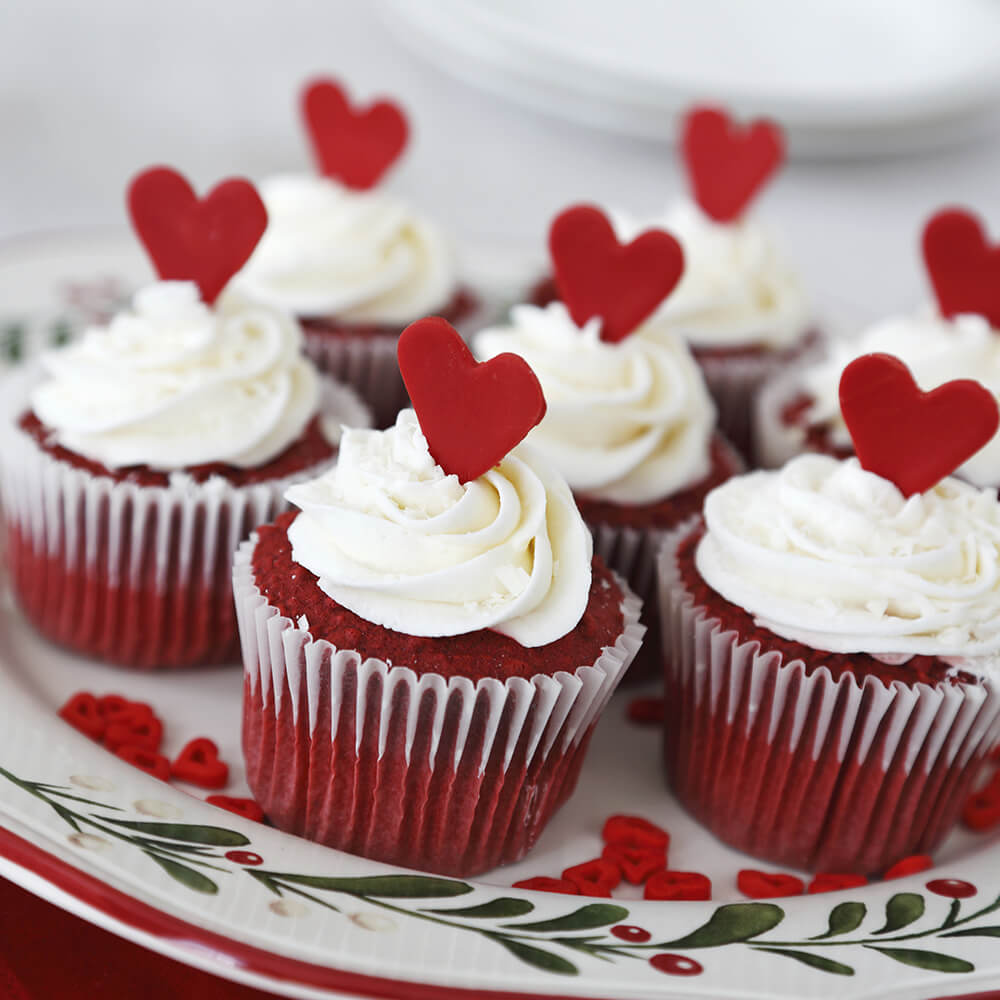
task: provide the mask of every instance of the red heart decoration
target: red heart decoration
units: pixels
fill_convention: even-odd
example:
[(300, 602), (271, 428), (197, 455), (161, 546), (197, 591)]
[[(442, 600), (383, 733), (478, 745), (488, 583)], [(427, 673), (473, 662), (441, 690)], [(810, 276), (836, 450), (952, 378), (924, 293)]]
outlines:
[(848, 873), (817, 873), (809, 884), (807, 890), (808, 894), (814, 894), (860, 887), (868, 884), (868, 879), (863, 875)]
[(212, 304), (234, 274), (246, 263), (267, 227), (267, 211), (252, 183), (243, 179), (224, 180), (199, 201), (187, 180), (172, 168), (156, 167), (142, 172), (130, 184), (127, 199), (132, 223), (160, 278), (166, 280), (190, 280), (196, 282), (206, 303)]
[(615, 863), (625, 880), (635, 885), (643, 884), (651, 875), (666, 868), (666, 851), (664, 847), (636, 847), (620, 843), (613, 842), (605, 845), (602, 851), (602, 858)]
[(1000, 327), (1000, 245), (989, 246), (981, 221), (970, 213), (959, 209), (945, 209), (935, 214), (926, 224), (922, 238), (922, 247), (925, 263), (941, 314), (947, 318), (968, 312), (984, 316), (994, 328)]
[(622, 814), (611, 815), (606, 821), (602, 829), (602, 838), (606, 844), (619, 844), (632, 847), (661, 849), (665, 852), (669, 848), (670, 836), (666, 831), (642, 817)]
[(229, 770), (228, 765), (219, 758), (217, 745), (209, 738), (196, 738), (187, 743), (170, 766), (170, 773), (173, 778), (210, 789), (217, 789), (225, 786), (228, 781)]
[(263, 822), (264, 818), (263, 810), (253, 799), (220, 795), (208, 795), (205, 800), (207, 803), (226, 810), (250, 820), (257, 822)]
[(373, 187), (385, 171), (402, 153), (408, 138), (407, 120), (401, 108), (393, 102), (381, 100), (364, 109), (356, 109), (351, 106), (343, 89), (331, 79), (319, 79), (306, 86), (302, 94), (301, 107), (313, 152), (321, 174), (338, 180), (350, 188), (362, 190)]
[(792, 875), (777, 873), (766, 873), (761, 871), (748, 869), (739, 871), (737, 878), (737, 884), (740, 891), (745, 895), (754, 899), (777, 898), (802, 894), (805, 887), (802, 879)]
[(682, 127), (681, 146), (695, 200), (707, 216), (719, 222), (729, 222), (738, 218), (758, 191), (784, 160), (785, 149), (783, 133), (779, 126), (767, 120), (757, 120), (744, 127), (737, 125), (723, 109), (712, 107), (699, 107), (688, 113)]
[(82, 690), (73, 695), (57, 712), (59, 717), (92, 739), (101, 740), (104, 735), (107, 723), (101, 714), (99, 702), (93, 694)]
[(644, 890), (644, 898), (652, 900), (707, 900), (711, 898), (711, 880), (701, 873), (677, 871), (662, 871), (653, 874), (646, 883)]
[(867, 354), (853, 360), (842, 372), (839, 388), (841, 410), (862, 467), (893, 482), (906, 497), (929, 489), (956, 469), (992, 438), (1000, 422), (996, 398), (982, 385), (971, 379), (954, 380), (925, 393), (918, 388), (908, 368), (898, 358), (885, 354)]
[(580, 326), (596, 315), (602, 318), (601, 339), (607, 342), (619, 342), (631, 333), (650, 315), (677, 284), (683, 271), (683, 252), (677, 240), (667, 232), (653, 229), (643, 233), (626, 246), (620, 244), (607, 217), (596, 206), (578, 205), (566, 209), (555, 218), (549, 230), (549, 248), (560, 294), (575, 323)]
[(576, 885), (581, 895), (600, 897), (610, 897), (611, 891), (621, 882), (621, 872), (616, 864), (604, 858), (598, 858), (567, 868), (562, 873), (562, 878)]
[(432, 456), (447, 474), (454, 474), (463, 482), (474, 480), (500, 462), (545, 415), (546, 405), (539, 381), (524, 359), (509, 352), (478, 364), (460, 336), (445, 319), (430, 316), (413, 323), (404, 330), (398, 341), (397, 354), (401, 374)]

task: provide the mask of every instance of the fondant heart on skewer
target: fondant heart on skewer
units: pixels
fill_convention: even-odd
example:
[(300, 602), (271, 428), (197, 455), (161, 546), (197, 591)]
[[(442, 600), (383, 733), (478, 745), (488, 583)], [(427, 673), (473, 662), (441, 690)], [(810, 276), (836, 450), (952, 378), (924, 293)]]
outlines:
[(642, 233), (629, 244), (620, 244), (608, 218), (596, 206), (578, 205), (566, 209), (555, 218), (549, 231), (549, 247), (559, 293), (575, 323), (581, 326), (595, 316), (602, 319), (600, 338), (610, 343), (620, 341), (636, 330), (676, 286), (683, 272), (683, 253), (677, 240), (667, 232), (653, 229)]
[(926, 267), (942, 315), (948, 317), (968, 313), (984, 316), (993, 328), (1000, 328), (1000, 244), (990, 246), (981, 222), (969, 212), (959, 209), (945, 209), (935, 214), (925, 226), (922, 239), (922, 249)]
[(232, 277), (246, 263), (267, 227), (267, 211), (254, 186), (245, 179), (229, 179), (222, 182), (200, 200), (183, 175), (168, 167), (153, 167), (139, 174), (130, 184), (127, 200), (132, 223), (160, 278), (164, 280), (190, 280), (197, 284), (206, 303), (212, 304)]
[(373, 187), (404, 149), (408, 138), (407, 119), (398, 104), (387, 100), (380, 100), (365, 108), (352, 107), (343, 88), (330, 78), (313, 81), (304, 89), (301, 102), (303, 116), (319, 171), (351, 188), (363, 190)]
[(929, 489), (950, 474), (992, 439), (1000, 423), (1000, 413), (994, 394), (972, 379), (952, 380), (928, 392), (921, 391), (904, 363), (892, 355), (873, 353), (856, 358), (844, 369), (839, 386), (840, 406), (862, 467), (893, 482), (906, 497)]
[(397, 352), (400, 370), (432, 457), (447, 473), (456, 475), (462, 483), (474, 480), (500, 462), (544, 416), (546, 405), (539, 381), (524, 359), (509, 352), (478, 364), (460, 336), (445, 319), (429, 316), (410, 325), (400, 335)]
[(693, 109), (685, 118), (681, 135), (681, 149), (688, 173), (694, 199), (706, 215), (718, 222), (731, 222), (740, 216), (757, 193), (784, 160), (785, 149), (783, 134), (779, 126), (767, 120), (758, 120), (741, 127), (722, 108), (702, 107)]

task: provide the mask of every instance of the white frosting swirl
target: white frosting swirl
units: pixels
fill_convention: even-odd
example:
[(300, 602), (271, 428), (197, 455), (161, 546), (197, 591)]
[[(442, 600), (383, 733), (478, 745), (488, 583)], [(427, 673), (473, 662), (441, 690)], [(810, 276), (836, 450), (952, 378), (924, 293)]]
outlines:
[(560, 301), (541, 309), (527, 304), (511, 309), (510, 325), (484, 330), (473, 339), (476, 355), (485, 360), (508, 350), (523, 357), (537, 374), (547, 400), (546, 415), (527, 437), (565, 477), (574, 491), (595, 498), (625, 504), (647, 504), (678, 492), (707, 476), (711, 470), (710, 445), (716, 414), (699, 369), (685, 343), (670, 333), (654, 340), (632, 335), (617, 343), (605, 343), (599, 337), (601, 319), (595, 317), (580, 329)]
[(697, 567), (704, 580), (723, 597), (753, 614), (758, 623), (780, 636), (829, 652), (863, 652), (900, 662), (916, 654), (993, 664), (1000, 649), (1000, 508), (995, 490), (982, 490), (952, 478), (908, 499), (888, 480), (863, 470), (856, 459), (839, 461), (828, 456), (809, 454), (794, 459), (778, 472), (759, 471), (727, 481), (708, 495), (705, 506), (707, 532), (696, 550)]
[(211, 309), (201, 301), (196, 285), (185, 282), (157, 282), (136, 293), (132, 310), (116, 316), (107, 327), (89, 328), (75, 344), (43, 354), (42, 365), (50, 377), (31, 392), (30, 407), (61, 445), (110, 469), (140, 464), (166, 472), (217, 461), (245, 468), (267, 463), (297, 439), (318, 408), (319, 384), (313, 365), (301, 356), (302, 335), (297, 323), (286, 315), (227, 294)]
[(456, 289), (456, 275), (452, 252), (438, 228), (383, 192), (352, 190), (327, 177), (283, 174), (261, 182), (259, 190), (268, 212), (268, 228), (243, 270), (234, 279), (236, 286), (254, 299), (305, 317), (331, 317), (356, 323), (404, 324), (445, 307)]
[(565, 482), (528, 446), (522, 443), (482, 477), (463, 485), (434, 462), (413, 410), (401, 411), (393, 428), (383, 431), (345, 430), (337, 465), (319, 478), (290, 488), (285, 497), (302, 510), (289, 529), (293, 559), (319, 577), (319, 587), (334, 600), (366, 620), (409, 635), (448, 636), (490, 628), (528, 647), (546, 645), (576, 627), (588, 603), (591, 580), (592, 541)]
[[(802, 370), (800, 387), (814, 400), (806, 415), (810, 423), (820, 423), (829, 428), (833, 444), (850, 449), (851, 440), (840, 410), (839, 385), (842, 371), (855, 358), (868, 353), (881, 352), (896, 356), (905, 363), (922, 389), (927, 391), (953, 379), (976, 378), (1000, 398), (1000, 336), (982, 316), (966, 315), (947, 320), (929, 308), (913, 316), (893, 317), (878, 323), (854, 339), (832, 342), (825, 360)], [(978, 486), (1000, 485), (1000, 437), (999, 433), (956, 471), (957, 475)]]
[(706, 216), (692, 200), (675, 203), (659, 218), (638, 220), (616, 212), (613, 221), (619, 239), (630, 240), (649, 228), (665, 229), (678, 239), (684, 252), (684, 272), (677, 286), (640, 329), (654, 335), (662, 329), (672, 329), (696, 347), (724, 347), (758, 345), (779, 349), (792, 345), (807, 331), (808, 311), (802, 285), (778, 253), (767, 231), (748, 217), (729, 223), (719, 223)]

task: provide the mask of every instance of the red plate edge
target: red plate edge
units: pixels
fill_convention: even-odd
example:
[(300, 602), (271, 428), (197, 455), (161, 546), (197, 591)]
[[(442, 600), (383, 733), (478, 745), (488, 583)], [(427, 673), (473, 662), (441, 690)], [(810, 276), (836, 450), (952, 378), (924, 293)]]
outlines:
[(578, 1000), (572, 997), (533, 993), (482, 990), (396, 980), (335, 969), (275, 954), (207, 930), (160, 911), (102, 882), (97, 878), (79, 870), (0, 825), (0, 855), (116, 921), (157, 937), (174, 940), (181, 947), (187, 940), (227, 955), (242, 969), (271, 979), (340, 992), (359, 994), (382, 1000), (500, 1000)]

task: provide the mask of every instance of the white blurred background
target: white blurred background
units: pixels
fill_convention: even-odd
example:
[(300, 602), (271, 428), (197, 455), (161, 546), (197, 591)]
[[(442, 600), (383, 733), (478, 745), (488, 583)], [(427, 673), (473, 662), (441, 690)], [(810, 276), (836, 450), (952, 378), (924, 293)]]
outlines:
[(388, 184), (449, 226), (461, 246), (494, 248), (530, 266), (543, 263), (543, 234), (556, 209), (581, 198), (638, 212), (654, 212), (684, 187), (670, 146), (671, 112), (693, 97), (729, 98), (742, 114), (783, 111), (797, 155), (755, 207), (796, 261), (823, 314), (845, 327), (911, 306), (928, 295), (917, 253), (917, 235), (927, 214), (944, 203), (963, 203), (983, 215), (1000, 241), (1000, 143), (995, 128), (1000, 52), (1000, 3), (995, 0), (697, 0), (614, 0), (379, 0), (283, 0), (178, 0), (156, 5), (116, 0), (70, 2), (4, 0), (0, 7), (0, 236), (96, 224), (124, 225), (123, 192), (128, 179), (142, 166), (165, 161), (186, 172), (202, 190), (224, 176), (310, 168), (295, 104), (299, 87), (310, 75), (332, 74), (346, 82), (357, 99), (394, 95), (409, 110), (414, 140)]

